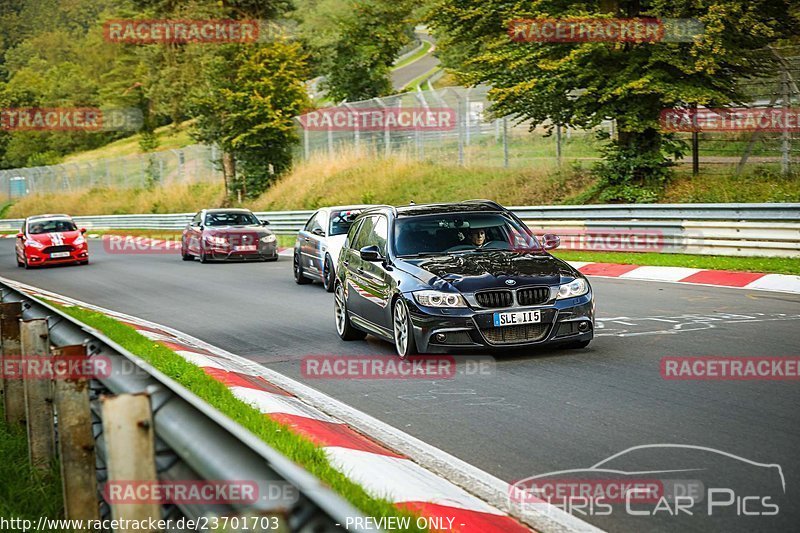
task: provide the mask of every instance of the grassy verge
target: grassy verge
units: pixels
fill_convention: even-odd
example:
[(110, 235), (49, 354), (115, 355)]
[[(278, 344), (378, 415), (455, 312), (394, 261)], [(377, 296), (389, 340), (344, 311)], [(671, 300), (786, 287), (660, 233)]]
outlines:
[(28, 462), (27, 438), (24, 432), (16, 428), (10, 428), (5, 424), (2, 401), (0, 403), (0, 515), (6, 519), (15, 518), (30, 520), (35, 524), (41, 516), (55, 519), (63, 517), (63, 506), (60, 473), (55, 466), (49, 471), (40, 473), (32, 469)]
[[(293, 461), (299, 464), (367, 515), (377, 517), (388, 516), (417, 516), (412, 513), (399, 510), (389, 501), (372, 497), (360, 486), (332, 467), (323, 450), (305, 438), (290, 431), (288, 427), (272, 420), (249, 405), (236, 398), (226, 386), (207, 375), (203, 370), (185, 360), (164, 346), (141, 335), (134, 329), (102, 314), (75, 307), (57, 306), (64, 312), (84, 323), (102, 332), (110, 338), (155, 367), (244, 427)], [(416, 532), (428, 530), (411, 529)]]
[(643, 266), (669, 266), (721, 270), (773, 273), (800, 275), (800, 262), (795, 258), (737, 257), (729, 256), (710, 256), (683, 254), (640, 253), (598, 252), (558, 250), (553, 254), (564, 260), (626, 264), (633, 264)]

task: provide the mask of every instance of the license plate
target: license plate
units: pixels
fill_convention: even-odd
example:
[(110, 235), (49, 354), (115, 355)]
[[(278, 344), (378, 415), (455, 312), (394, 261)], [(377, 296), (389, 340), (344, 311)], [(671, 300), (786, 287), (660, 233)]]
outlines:
[(67, 252), (54, 252), (56, 253), (51, 253), (50, 256), (52, 258), (58, 258), (69, 257), (71, 253)]
[(500, 327), (524, 324), (539, 323), (541, 322), (541, 310), (531, 310), (529, 311), (494, 313), (493, 316), (493, 322), (495, 327)]
[(234, 247), (234, 251), (256, 251), (257, 249), (257, 245), (239, 245), (241, 246), (236, 246)]

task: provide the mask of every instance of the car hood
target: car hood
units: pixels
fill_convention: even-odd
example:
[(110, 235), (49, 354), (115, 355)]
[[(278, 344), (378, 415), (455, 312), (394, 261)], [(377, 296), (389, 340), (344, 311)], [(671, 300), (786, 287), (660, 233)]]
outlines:
[(29, 234), (28, 238), (46, 246), (56, 245), (71, 244), (77, 237), (81, 235), (80, 231), (74, 231), (58, 232), (35, 234)]
[[(579, 274), (566, 263), (548, 254), (534, 254), (499, 250), (471, 253), (400, 259), (397, 266), (422, 281), (435, 287), (445, 281), (461, 292), (473, 292), (481, 289), (519, 287), (534, 285), (557, 285), (563, 282), (562, 278), (574, 278)], [(513, 280), (513, 285), (508, 281)]]

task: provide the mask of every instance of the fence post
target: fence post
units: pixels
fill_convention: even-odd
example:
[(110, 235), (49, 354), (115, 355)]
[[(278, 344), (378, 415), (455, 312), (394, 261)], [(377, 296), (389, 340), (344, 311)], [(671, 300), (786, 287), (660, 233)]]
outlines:
[(781, 137), (782, 141), (781, 146), (781, 171), (783, 176), (788, 176), (790, 172), (790, 142), (791, 138), (787, 120), (789, 113), (790, 102), (789, 77), (788, 68), (784, 65), (781, 75), (782, 106), (784, 111), (783, 120), (784, 126), (782, 130)]
[(562, 162), (562, 144), (561, 125), (556, 123), (556, 153), (557, 165), (560, 169)]
[(502, 122), (502, 130), (503, 146), (504, 164), (504, 168), (509, 168), (509, 155), (508, 136), (507, 117), (503, 117)]
[[(20, 302), (9, 302), (0, 304), (0, 342), (2, 346), (3, 360), (19, 360), (21, 355), (20, 334), (20, 320), (22, 316), (22, 307)], [(24, 383), (21, 376), (3, 375), (3, 398), (6, 424), (13, 427), (25, 426), (25, 414)]]
[(55, 374), (55, 407), (58, 418), (58, 450), (60, 459), (65, 513), (66, 519), (79, 520), (96, 520), (100, 518), (97, 497), (97, 481), (95, 471), (95, 454), (89, 394), (89, 376), (63, 374), (64, 367), (54, 364), (60, 359), (65, 359), (68, 363), (81, 361), (81, 368), (86, 368), (86, 348), (81, 344), (53, 349), (53, 355)]
[(21, 350), (25, 369), (23, 372), (29, 455), (31, 465), (43, 470), (48, 468), (55, 454), (55, 440), (52, 379), (49, 373), (51, 366), (49, 339), (47, 319), (34, 319), (27, 321), (23, 321), (20, 328)]
[(463, 109), (462, 111), (463, 104), (461, 99), (459, 95), (456, 95), (457, 101), (457, 114), (458, 136), (458, 161), (459, 165), (464, 165), (464, 142), (463, 119)]
[[(113, 519), (142, 522), (151, 519), (160, 520), (160, 505), (153, 501), (115, 503), (114, 495), (124, 491), (115, 489), (132, 484), (157, 484), (154, 450), (154, 436), (153, 423), (149, 396), (141, 394), (136, 395), (124, 394), (119, 396), (102, 398), (103, 435), (105, 440), (108, 472), (107, 492), (110, 500)], [(118, 529), (117, 533), (127, 533), (130, 529)]]

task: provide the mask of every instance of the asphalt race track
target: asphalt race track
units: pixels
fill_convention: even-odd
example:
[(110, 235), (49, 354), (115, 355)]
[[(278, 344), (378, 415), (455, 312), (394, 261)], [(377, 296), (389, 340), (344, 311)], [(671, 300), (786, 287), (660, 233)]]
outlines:
[[(662, 379), (659, 360), (666, 356), (800, 356), (800, 295), (612, 279), (593, 279), (601, 330), (587, 350), (531, 350), (498, 356), (490, 374), (461, 374), (449, 380), (305, 380), (300, 373), (301, 358), (310, 354), (394, 354), (392, 345), (379, 341), (344, 343), (335, 333), (331, 296), (319, 284), (299, 286), (292, 281), (291, 260), (283, 256), (277, 263), (206, 264), (182, 262), (177, 254), (136, 255), (105, 252), (100, 241), (90, 241), (92, 264), (27, 271), (16, 267), (11, 239), (0, 241), (0, 275), (179, 329), (204, 340), (285, 373), (507, 481), (555, 471), (585, 468), (636, 445), (673, 443), (712, 448), (741, 458), (735, 459), (710, 452), (655, 450), (618, 459), (614, 466), (629, 472), (657, 468), (692, 468), (684, 477), (718, 487), (736, 487), (734, 504), (716, 509), (711, 519), (702, 505), (694, 515), (643, 517), (625, 513), (624, 504), (609, 516), (587, 515), (585, 520), (610, 531), (791, 531), (800, 519), (800, 381), (675, 381)], [(742, 511), (765, 510), (756, 503), (741, 505), (743, 497), (764, 494), (761, 474), (777, 471), (740, 460), (780, 466), (785, 480), (785, 495), (778, 490), (779, 513), (772, 517), (741, 517)]]

